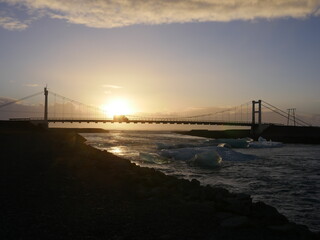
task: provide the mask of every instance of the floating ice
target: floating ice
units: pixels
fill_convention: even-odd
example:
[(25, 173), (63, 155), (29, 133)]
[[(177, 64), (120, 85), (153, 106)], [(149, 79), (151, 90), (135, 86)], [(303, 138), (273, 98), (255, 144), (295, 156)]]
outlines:
[(175, 160), (186, 161), (190, 161), (196, 157), (194, 156), (207, 152), (214, 152), (218, 154), (222, 159), (224, 161), (237, 161), (250, 160), (255, 159), (255, 156), (251, 155), (245, 154), (240, 153), (228, 148), (224, 147), (218, 147), (212, 146), (210, 147), (186, 148), (174, 149), (164, 149), (159, 152), (160, 155), (167, 158)]
[(170, 160), (161, 156), (157, 155), (159, 154), (154, 153), (140, 152), (139, 155), (140, 159), (145, 162), (150, 163), (162, 164), (166, 164), (170, 162)]
[(212, 150), (211, 151), (207, 151), (196, 154), (195, 155), (191, 161), (191, 163), (192, 163), (198, 166), (205, 167), (219, 167), (221, 164), (222, 160), (220, 156), (216, 151)]
[(222, 146), (218, 146), (217, 149), (218, 154), (220, 155), (223, 161), (244, 161), (256, 159), (256, 156), (247, 154), (240, 153), (226, 147)]
[(173, 144), (169, 144), (158, 142), (160, 143), (156, 143), (157, 149), (161, 150), (164, 149), (170, 149), (185, 148), (196, 147), (200, 145), (198, 144), (189, 144), (185, 143)]
[(231, 146), (229, 144), (225, 143), (221, 143), (217, 146), (220, 147), (231, 148)]
[(163, 149), (160, 151), (160, 155), (167, 158), (173, 158), (171, 159), (186, 161), (192, 159), (195, 155), (195, 154), (203, 152), (205, 150), (202, 148), (181, 148), (177, 149)]
[(232, 148), (247, 148), (252, 140), (253, 139), (248, 138), (230, 139), (226, 139), (220, 138), (222, 139), (216, 139), (207, 141), (207, 143), (215, 145), (218, 145), (222, 143), (228, 144)]
[(249, 145), (250, 148), (273, 148), (282, 147), (283, 145), (283, 143), (279, 142), (268, 141), (262, 137), (260, 137), (259, 136), (258, 141), (250, 142)]

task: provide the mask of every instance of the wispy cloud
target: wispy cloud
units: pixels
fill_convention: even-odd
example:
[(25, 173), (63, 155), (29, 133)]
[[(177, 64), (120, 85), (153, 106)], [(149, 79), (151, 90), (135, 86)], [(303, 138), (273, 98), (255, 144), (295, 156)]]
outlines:
[(118, 89), (124, 88), (123, 87), (116, 85), (109, 85), (107, 84), (102, 86), (105, 88)]
[(6, 97), (1, 97), (0, 95), (0, 105), (15, 101), (17, 100), (17, 99)]
[(4, 28), (4, 29), (11, 30), (23, 30), (27, 28), (28, 28), (28, 24), (25, 23), (20, 21), (20, 20), (10, 17), (6, 16), (0, 16), (0, 26)]
[(36, 87), (39, 87), (39, 84), (31, 83), (27, 84), (24, 84), (24, 86), (29, 87), (34, 87), (32, 88)]
[[(175, 0), (169, 1), (147, 0), (69, 0), (0, 0), (12, 6), (23, 6), (27, 8), (29, 13), (41, 12), (41, 14), (53, 18), (64, 19), (70, 23), (81, 24), (91, 27), (100, 28), (109, 28), (126, 26), (136, 24), (151, 24), (174, 23), (220, 21), (245, 20), (251, 20), (260, 18), (267, 19), (271, 19), (287, 17), (298, 18), (305, 18), (311, 16), (319, 16), (320, 0), (222, 0)], [(14, 29), (14, 27), (22, 29), (28, 27), (18, 22), (15, 25), (13, 19), (2, 20), (8, 22), (7, 29)]]

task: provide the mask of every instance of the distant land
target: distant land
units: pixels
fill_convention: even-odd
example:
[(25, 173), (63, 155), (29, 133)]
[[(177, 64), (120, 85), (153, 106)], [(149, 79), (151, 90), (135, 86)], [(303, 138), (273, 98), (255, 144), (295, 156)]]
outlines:
[(307, 127), (285, 126), (277, 126), (271, 125), (263, 131), (259, 136), (253, 136), (250, 130), (227, 130), (221, 131), (199, 130), (195, 130), (180, 132), (180, 133), (188, 135), (204, 137), (211, 138), (239, 138), (250, 137), (256, 139), (261, 136), (267, 140), (278, 141), (286, 143), (291, 143), (314, 144), (320, 144), (320, 127)]

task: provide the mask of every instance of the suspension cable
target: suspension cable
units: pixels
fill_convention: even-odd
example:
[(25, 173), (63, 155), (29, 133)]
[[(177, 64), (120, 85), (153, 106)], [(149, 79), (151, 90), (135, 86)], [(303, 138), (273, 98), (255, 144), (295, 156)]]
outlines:
[(101, 112), (101, 109), (98, 108), (93, 106), (88, 105), (72, 99), (65, 97), (59, 94), (55, 93), (51, 91), (49, 91), (49, 93), (54, 95), (58, 97), (68, 101), (79, 105), (84, 106), (88, 108), (92, 108), (90, 109)]
[[(284, 111), (264, 101), (263, 102), (264, 104), (262, 104), (264, 107), (278, 114), (279, 115), (280, 115), (285, 118), (288, 118), (287, 113)], [(305, 125), (310, 126), (312, 125), (298, 118), (296, 118), (296, 123), (297, 123), (302, 126)], [(264, 105), (266, 104), (267, 104), (268, 105)], [(273, 108), (275, 109), (272, 109)]]
[[(247, 102), (247, 103), (242, 104), (235, 107), (231, 107), (227, 109), (220, 111), (216, 111), (218, 112), (204, 114), (188, 116), (184, 117), (179, 117), (179, 119), (184, 119), (197, 118), (204, 117), (215, 116), (219, 114), (222, 114), (227, 112), (230, 119), (230, 112), (232, 109), (236, 109), (240, 106), (245, 105), (249, 106), (247, 105), (251, 102)], [(178, 117), (158, 117), (158, 118), (175, 119)], [(142, 116), (132, 115), (127, 115), (128, 117), (132, 117), (137, 118)], [(148, 118), (148, 116), (144, 117), (147, 118)], [(235, 113), (236, 115), (236, 112)]]
[(28, 99), (32, 97), (34, 97), (43, 93), (43, 91), (36, 93), (29, 96), (24, 97), (20, 99), (16, 100), (0, 105), (0, 108), (2, 108), (15, 103)]

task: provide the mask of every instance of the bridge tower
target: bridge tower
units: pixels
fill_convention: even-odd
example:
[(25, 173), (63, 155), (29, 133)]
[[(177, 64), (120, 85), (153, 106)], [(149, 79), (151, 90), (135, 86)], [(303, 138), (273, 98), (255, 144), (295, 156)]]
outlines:
[[(268, 125), (263, 125), (262, 122), (262, 109), (261, 107), (262, 101), (260, 100), (256, 101), (252, 101), (252, 121), (251, 130), (251, 134), (254, 139), (261, 135), (263, 131), (267, 128), (268, 128)], [(258, 121), (256, 124), (256, 114), (258, 114)], [(256, 105), (258, 105), (257, 109), (256, 106)]]
[(293, 120), (293, 125), (296, 126), (296, 119), (295, 114), (296, 108), (291, 108), (287, 109), (288, 113), (287, 120), (287, 124), (289, 127), (291, 118), (292, 116)]
[[(257, 113), (258, 115), (258, 124), (261, 125), (262, 123), (262, 119), (261, 102), (263, 101), (259, 100), (257, 101), (252, 101), (252, 125), (253, 127), (256, 123), (255, 119), (256, 115)], [(256, 110), (256, 105), (258, 105), (258, 110)]]
[(45, 102), (44, 109), (44, 123), (47, 127), (48, 125), (48, 94), (47, 85), (44, 89)]

